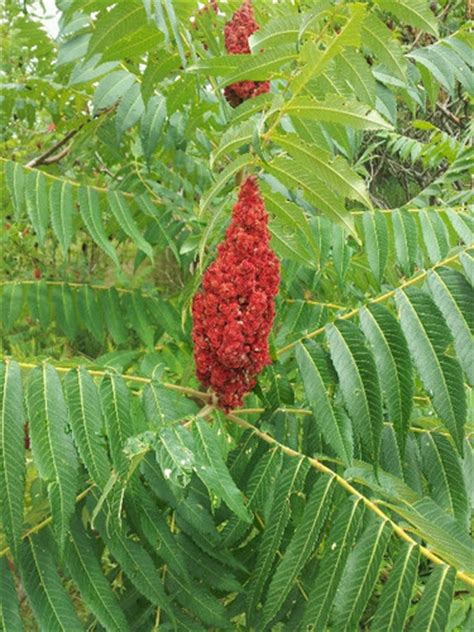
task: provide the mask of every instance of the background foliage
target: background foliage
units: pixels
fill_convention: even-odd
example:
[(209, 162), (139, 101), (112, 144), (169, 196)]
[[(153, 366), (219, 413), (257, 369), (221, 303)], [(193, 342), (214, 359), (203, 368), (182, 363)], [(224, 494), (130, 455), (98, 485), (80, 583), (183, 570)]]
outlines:
[[(469, 208), (472, 152), (468, 114), (472, 84), (472, 48), (465, 2), (448, 0), (255, 2), (260, 30), (251, 37), (252, 56), (224, 55), (223, 27), (239, 3), (219, 3), (218, 15), (194, 2), (154, 1), (56, 0), (59, 17), (58, 37), (49, 36), (41, 2), (6, 0), (2, 20), (2, 315), (4, 359), (1, 367), (0, 468), (0, 624), (4, 630), (316, 630), (468, 630), (474, 626), (468, 591), (474, 582), (470, 521), (473, 461), (468, 407), (474, 376), (472, 346), (473, 217)], [(199, 390), (193, 374), (189, 303), (224, 232), (242, 173), (257, 173), (271, 221), (272, 245), (282, 260), (282, 280), (271, 344), (273, 361), (243, 409), (226, 416), (211, 407), (210, 395)], [(223, 86), (242, 79), (272, 80), (272, 91), (232, 109), (222, 97)]]

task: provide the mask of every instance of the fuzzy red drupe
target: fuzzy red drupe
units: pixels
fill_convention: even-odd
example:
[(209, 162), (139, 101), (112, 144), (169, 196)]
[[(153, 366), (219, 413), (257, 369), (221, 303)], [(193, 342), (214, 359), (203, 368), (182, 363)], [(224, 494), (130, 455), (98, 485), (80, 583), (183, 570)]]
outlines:
[(254, 388), (257, 374), (270, 362), (268, 340), (275, 313), (274, 297), (277, 293), (280, 279), (279, 262), (269, 245), (268, 215), (254, 177), (249, 177), (241, 186), (238, 200), (232, 210), (232, 219), (223, 243), (219, 245), (217, 258), (204, 274), (202, 289), (195, 295), (192, 308), (194, 325), (193, 329), (194, 353), (198, 378), (204, 385), (212, 388), (217, 396), (219, 404), (226, 411), (241, 406), (244, 395)]
[[(234, 14), (232, 18), (225, 26), (224, 36), (226, 49), (229, 54), (251, 54), (248, 38), (260, 28), (254, 18), (253, 9), (249, 0), (246, 0)], [(224, 96), (233, 108), (244, 101), (260, 94), (269, 92), (270, 88), (270, 81), (252, 81), (246, 80), (234, 83), (226, 87), (224, 91)]]

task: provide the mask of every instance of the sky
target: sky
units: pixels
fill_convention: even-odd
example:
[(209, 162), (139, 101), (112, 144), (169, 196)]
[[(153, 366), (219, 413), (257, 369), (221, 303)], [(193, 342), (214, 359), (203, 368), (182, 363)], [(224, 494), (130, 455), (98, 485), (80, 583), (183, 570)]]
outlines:
[[(59, 28), (58, 24), (60, 14), (57, 8), (54, 0), (43, 0), (43, 4), (46, 10), (45, 16), (42, 20), (45, 28), (50, 35), (54, 38), (58, 35)], [(39, 2), (37, 2), (38, 12), (41, 15), (41, 7)]]

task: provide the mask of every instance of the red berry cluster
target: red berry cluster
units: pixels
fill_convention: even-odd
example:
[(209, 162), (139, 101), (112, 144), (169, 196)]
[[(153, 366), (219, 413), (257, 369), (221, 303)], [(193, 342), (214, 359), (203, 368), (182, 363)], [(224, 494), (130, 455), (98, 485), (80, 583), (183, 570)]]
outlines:
[(231, 224), (227, 230), (224, 242), (218, 246), (218, 256), (205, 273), (203, 280), (203, 289), (195, 295), (192, 308), (194, 325), (193, 331), (194, 353), (198, 377), (204, 385), (212, 387), (217, 396), (220, 406), (226, 411), (242, 405), (243, 396), (255, 387), (255, 376), (270, 362), (268, 339), (275, 313), (274, 298), (278, 291), (279, 281), (279, 261), (269, 246), (268, 216), (255, 179), (250, 176), (241, 186), (238, 200), (233, 208)]
[[(226, 50), (231, 54), (251, 54), (248, 39), (259, 27), (255, 20), (250, 0), (245, 0), (241, 7), (235, 12), (231, 20), (226, 24), (224, 33)], [(244, 101), (260, 94), (269, 92), (270, 88), (270, 81), (240, 81), (226, 87), (224, 91), (224, 96), (232, 107), (235, 107)]]

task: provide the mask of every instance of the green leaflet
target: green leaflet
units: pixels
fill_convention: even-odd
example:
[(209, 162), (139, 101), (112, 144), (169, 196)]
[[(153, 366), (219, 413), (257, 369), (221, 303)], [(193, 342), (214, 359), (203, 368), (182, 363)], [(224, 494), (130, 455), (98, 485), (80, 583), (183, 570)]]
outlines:
[(163, 587), (160, 573), (149, 553), (137, 542), (127, 536), (128, 529), (125, 523), (121, 532), (114, 528), (109, 531), (106, 527), (104, 517), (100, 513), (96, 524), (111, 554), (117, 561), (128, 578), (140, 593), (156, 606), (165, 610), (173, 620), (173, 610)]
[(301, 333), (306, 334), (314, 328), (324, 325), (327, 320), (327, 310), (320, 305), (313, 305), (301, 300), (296, 300), (288, 305), (282, 315), (282, 325), (278, 333), (276, 340), (278, 345), (282, 344), (289, 341), (295, 341), (300, 339)]
[(273, 97), (271, 94), (265, 93), (245, 101), (235, 108), (231, 114), (231, 123), (234, 124), (245, 120), (264, 109), (272, 103)]
[(131, 30), (126, 38), (120, 39), (108, 46), (102, 56), (102, 60), (114, 60), (121, 59), (125, 57), (129, 58), (136, 57), (140, 58), (144, 53), (148, 53), (154, 50), (162, 41), (162, 36), (154, 26), (146, 23), (140, 24), (139, 19), (134, 26), (140, 25), (135, 30)]
[(103, 572), (101, 565), (100, 553), (94, 540), (86, 533), (79, 518), (75, 517), (71, 524), (70, 538), (67, 545), (67, 553), (66, 557), (68, 569), (72, 577), (88, 607), (106, 629), (115, 632), (121, 632), (127, 628), (128, 624), (110, 584)]
[(429, 259), (433, 265), (445, 257), (446, 257), (449, 251), (449, 236), (445, 225), (437, 212), (421, 211), (419, 215), (423, 239), (428, 252)]
[(335, 613), (334, 628), (339, 631), (348, 632), (356, 629), (377, 580), (384, 553), (392, 534), (392, 529), (389, 522), (371, 519), (364, 533), (350, 554), (338, 589), (338, 599), (335, 604)]
[(347, 242), (347, 237), (345, 233), (339, 225), (332, 225), (332, 259), (333, 263), (341, 289), (344, 291), (344, 285), (346, 276), (348, 272), (352, 254), (352, 250)]
[(186, 416), (191, 415), (197, 412), (197, 407), (195, 403), (170, 389), (163, 386), (157, 381), (147, 384), (143, 390), (142, 400), (143, 406), (147, 420), (154, 426), (161, 428), (170, 422), (179, 420)]
[(64, 379), (64, 384), (69, 410), (69, 418), (76, 446), (83, 462), (87, 468), (92, 479), (101, 491), (104, 488), (111, 474), (111, 469), (103, 435), (103, 423), (99, 397), (96, 386), (93, 379), (85, 369), (78, 368), (67, 373)]
[(24, 432), (23, 425), (26, 419), (24, 413), (21, 374), (18, 364), (13, 361), (8, 361), (0, 364), (0, 516), (7, 542), (16, 560), (23, 524), (23, 501), (25, 474), (25, 457)]
[(316, 268), (316, 264), (314, 260), (314, 256), (307, 247), (304, 236), (301, 231), (295, 232), (279, 218), (274, 218), (269, 225), (269, 230), (272, 238), (271, 243), (272, 248), (278, 256), (295, 262), (302, 266), (310, 268)]
[(357, 200), (371, 209), (371, 202), (364, 182), (341, 156), (333, 158), (328, 152), (305, 143), (295, 134), (273, 134), (272, 139), (290, 154), (292, 158), (306, 167), (309, 163), (316, 172), (319, 178), (325, 185), (337, 190), (343, 196)]
[(307, 32), (314, 33), (318, 32), (317, 20), (322, 18), (325, 12), (330, 4), (329, 0), (320, 0), (315, 8), (308, 12), (291, 15), (287, 14), (282, 17), (279, 16), (269, 21), (265, 24), (249, 38), (249, 42), (252, 52), (274, 46), (286, 44), (291, 44), (295, 45), (300, 41), (303, 34)]
[(119, 142), (125, 132), (139, 120), (143, 114), (145, 108), (141, 92), (141, 86), (137, 83), (133, 83), (132, 85), (122, 97), (117, 109), (116, 118), (116, 123), (117, 137)]
[(76, 294), (79, 313), (82, 321), (88, 330), (99, 343), (104, 343), (104, 329), (105, 325), (104, 320), (104, 313), (95, 291), (91, 287), (84, 285), (79, 288)]
[(153, 229), (156, 229), (158, 233), (163, 239), (163, 243), (169, 247), (175, 257), (179, 265), (180, 263), (180, 257), (175, 243), (172, 237), (169, 233), (165, 224), (164, 217), (160, 216), (160, 212), (164, 210), (153, 204), (149, 197), (150, 196), (142, 195), (135, 199), (139, 206), (144, 213), (154, 218), (154, 222)]
[(440, 267), (428, 273), (428, 284), (434, 301), (443, 315), (454, 338), (454, 344), (458, 358), (470, 384), (474, 386), (474, 358), (472, 352), (472, 336), (474, 332), (474, 321), (472, 307), (474, 297), (472, 287), (460, 272), (444, 267)]
[(466, 417), (466, 400), (464, 389), (462, 370), (457, 361), (445, 352), (452, 338), (451, 334), (441, 314), (429, 296), (418, 289), (411, 288), (405, 291), (397, 291), (396, 298), (401, 324), (412, 356), (419, 373), (432, 399), (434, 407), (451, 434), (460, 453), (462, 454), (463, 429)]
[(381, 284), (383, 279), (388, 256), (388, 233), (386, 220), (381, 212), (364, 212), (363, 219), (364, 245), (367, 253), (369, 265), (379, 285)]
[(325, 629), (330, 615), (337, 588), (347, 560), (359, 529), (364, 512), (364, 506), (361, 501), (350, 498), (345, 500), (336, 515), (331, 529), (328, 535), (329, 550), (322, 560), (320, 568), (310, 588), (308, 599), (302, 623), (302, 627), (306, 630), (306, 626), (315, 631)]
[(116, 251), (112, 244), (108, 238), (103, 224), (101, 207), (98, 193), (90, 187), (80, 187), (78, 191), (78, 199), (80, 207), (81, 215), (88, 230), (96, 244), (112, 259), (117, 267), (120, 266)]
[(195, 472), (208, 488), (212, 492), (225, 502), (228, 507), (243, 521), (250, 522), (251, 516), (248, 509), (244, 503), (242, 494), (237, 487), (230, 474), (222, 455), (222, 451), (215, 433), (216, 427), (211, 428), (203, 421), (195, 421), (193, 425), (193, 436), (195, 440), (196, 459)]
[(157, 84), (169, 75), (175, 72), (179, 69), (180, 65), (179, 55), (177, 53), (166, 56), (149, 55), (148, 62), (142, 78), (142, 93), (145, 104), (147, 104), (153, 94), (154, 94)]
[(123, 449), (128, 438), (133, 435), (135, 430), (130, 411), (130, 392), (125, 383), (122, 377), (110, 373), (105, 376), (102, 381), (99, 388), (100, 397), (109, 443), (113, 466), (116, 472), (122, 477), (126, 472), (128, 465)]
[(382, 129), (387, 130), (391, 130), (392, 126), (380, 116), (377, 112), (358, 102), (349, 100), (339, 96), (332, 96), (323, 102), (307, 97), (296, 97), (284, 108), (292, 117), (319, 121), (347, 126), (357, 130)]
[(318, 480), (314, 486), (306, 503), (303, 515), (285, 552), (283, 558), (277, 567), (270, 584), (262, 615), (262, 626), (268, 625), (277, 613), (279, 609), (283, 604), (295, 581), (316, 546), (330, 508), (334, 487), (334, 479), (324, 475), (320, 475)]
[(246, 166), (254, 162), (254, 157), (248, 154), (244, 154), (239, 156), (222, 171), (211, 188), (201, 201), (198, 213), (198, 215), (204, 214), (210, 204), (232, 176)]
[(391, 571), (388, 580), (383, 589), (371, 628), (375, 632), (398, 632), (403, 629), (407, 616), (417, 575), (419, 559), (419, 548), (414, 544), (404, 544), (397, 556), (396, 562)]
[(7, 187), (11, 197), (14, 218), (17, 220), (23, 215), (25, 206), (25, 171), (19, 163), (15, 161), (6, 161), (4, 166), (5, 170), (5, 176)]
[(344, 471), (344, 478), (367, 487), (373, 492), (379, 496), (395, 502), (401, 502), (411, 504), (419, 500), (420, 496), (410, 487), (404, 482), (402, 476), (395, 475), (380, 469), (375, 473), (374, 469), (371, 464), (360, 461), (356, 461), (354, 465)]
[(296, 349), (296, 357), (308, 401), (313, 412), (314, 420), (321, 429), (325, 439), (341, 459), (347, 464), (351, 464), (353, 452), (352, 429), (349, 421), (342, 411), (335, 406), (328, 393), (328, 388), (330, 381), (330, 370), (327, 357), (323, 350), (311, 341), (301, 344)]
[(216, 598), (212, 596), (198, 584), (194, 583), (192, 587), (188, 587), (173, 571), (170, 571), (171, 587), (178, 602), (187, 609), (191, 609), (198, 617), (200, 620), (209, 626), (217, 627), (217, 629), (227, 629), (230, 625), (226, 615), (225, 607)]
[(161, 95), (152, 95), (146, 105), (146, 109), (141, 121), (140, 135), (144, 154), (149, 162), (158, 144), (167, 115), (166, 106), (166, 99)]
[(50, 187), (49, 202), (52, 228), (61, 246), (64, 255), (66, 258), (73, 236), (73, 216), (74, 212), (72, 187), (67, 181), (54, 181)]
[(171, 426), (162, 428), (158, 434), (155, 446), (156, 458), (162, 472), (164, 478), (179, 487), (187, 487), (195, 462), (194, 446), (190, 435), (181, 425), (173, 425)]
[(352, 49), (348, 49), (338, 55), (335, 60), (335, 69), (337, 77), (349, 83), (357, 96), (362, 102), (374, 107), (376, 90), (375, 84), (375, 80), (370, 67), (361, 53)]
[(234, 126), (232, 126), (223, 134), (218, 147), (214, 153), (212, 154), (210, 163), (212, 168), (218, 160), (242, 146), (251, 142), (254, 136), (256, 126), (255, 121), (246, 120), (238, 123)]
[(189, 72), (197, 71), (208, 75), (224, 77), (220, 83), (220, 87), (239, 81), (244, 80), (263, 81), (271, 78), (271, 74), (279, 70), (287, 63), (297, 58), (297, 54), (293, 47), (281, 46), (255, 55), (226, 55), (219, 57), (206, 59), (199, 61), (197, 65), (188, 68)]
[(388, 0), (377, 0), (377, 3), (383, 11), (388, 11), (397, 17), (402, 21), (431, 34), (437, 37), (438, 33), (436, 17), (431, 10), (427, 0), (400, 0), (397, 2), (392, 2)]
[(112, 287), (100, 294), (103, 313), (107, 315), (107, 327), (114, 342), (118, 345), (125, 343), (128, 338), (128, 332), (124, 317), (123, 316), (123, 309), (120, 301), (119, 294), (115, 288)]
[(77, 458), (71, 436), (67, 430), (68, 411), (62, 389), (61, 381), (55, 369), (46, 363), (44, 366), (33, 369), (28, 376), (26, 393), (33, 458), (41, 477), (48, 484), (48, 492), (56, 535), (61, 551), (68, 532), (70, 518), (74, 510), (77, 481)]
[[(254, 513), (258, 511), (263, 512), (267, 504), (271, 499), (274, 485), (280, 471), (282, 454), (279, 449), (275, 448), (270, 450), (261, 458), (256, 466), (253, 470), (245, 490), (245, 494), (248, 500), (247, 505)], [(222, 532), (223, 542), (225, 546), (230, 547), (240, 541), (242, 537), (248, 530), (248, 523), (244, 522), (234, 515), (232, 516)]]
[(379, 62), (381, 63), (399, 79), (406, 82), (406, 64), (401, 47), (388, 28), (376, 15), (375, 12), (370, 12), (365, 19), (362, 25), (361, 37), (364, 45), (375, 54)]
[(284, 157), (278, 157), (273, 159), (266, 167), (268, 171), (277, 177), (281, 182), (290, 187), (302, 189), (308, 200), (332, 219), (338, 222), (346, 228), (352, 235), (358, 239), (355, 230), (352, 215), (346, 209), (342, 200), (330, 189), (321, 187), (320, 181), (307, 166), (304, 167), (299, 163)]
[(21, 621), (16, 590), (14, 582), (9, 567), (8, 557), (4, 556), (0, 561), (0, 628), (5, 631), (20, 632), (24, 629)]
[(24, 541), (21, 547), (20, 556), (20, 566), (23, 585), (30, 605), (41, 629), (48, 630), (48, 632), (71, 632), (72, 630), (80, 632), (83, 628), (76, 614), (70, 598), (63, 585), (56, 568), (53, 539), (48, 530), (44, 530), (38, 534)]
[(419, 630), (445, 630), (452, 602), (455, 580), (455, 570), (446, 565), (439, 565), (432, 572), (424, 591), (414, 616), (408, 628), (409, 632), (416, 632)]
[(131, 482), (129, 489), (133, 490), (133, 493), (128, 495), (127, 510), (131, 512), (131, 518), (140, 531), (144, 534), (149, 543), (158, 554), (170, 567), (175, 572), (186, 582), (190, 583), (190, 578), (188, 568), (184, 559), (176, 543), (176, 536), (171, 533), (166, 521), (166, 519), (158, 509), (154, 500), (144, 486), (140, 484), (137, 480)]
[(74, 340), (77, 334), (78, 328), (78, 317), (73, 293), (69, 285), (63, 283), (52, 288), (52, 296), (56, 321), (57, 325), (60, 329), (70, 340)]
[(408, 276), (412, 274), (415, 265), (418, 249), (417, 228), (415, 220), (409, 212), (404, 210), (396, 210), (391, 213), (394, 235), (396, 252), (398, 261), (403, 272)]
[(458, 455), (447, 438), (440, 434), (423, 433), (420, 443), (423, 460), (423, 469), (430, 488), (430, 495), (440, 506), (444, 510), (452, 514), (468, 532), (468, 527), (470, 512), (465, 484), (461, 467), (461, 462)]
[(21, 283), (12, 283), (2, 286), (1, 301), (2, 325), (6, 332), (8, 332), (21, 315), (24, 301), (23, 291), (23, 287)]
[(294, 15), (286, 15), (282, 17), (279, 16), (270, 20), (261, 28), (250, 36), (249, 41), (252, 52), (256, 52), (270, 46), (276, 46), (286, 44), (291, 44), (296, 45), (302, 24), (307, 20), (310, 15), (309, 13), (299, 13)]
[[(351, 14), (349, 18), (338, 33), (333, 34), (324, 51), (320, 51), (316, 44), (310, 41), (303, 48), (300, 54), (300, 60), (304, 63), (303, 70), (292, 80), (291, 85), (293, 94), (299, 94), (310, 80), (322, 73), (326, 68), (331, 60), (343, 50), (347, 47), (355, 47), (360, 45), (361, 27), (364, 21), (366, 8), (363, 4), (359, 3), (351, 6)], [(302, 29), (302, 33), (309, 26), (310, 21)]]
[(182, 35), (179, 29), (177, 18), (173, 5), (169, 0), (164, 0), (164, 7), (168, 16), (169, 21), (173, 35), (179, 54), (183, 67), (186, 68), (187, 64), (187, 59), (184, 53)]
[(50, 322), (51, 314), (49, 294), (50, 287), (42, 280), (35, 282), (28, 287), (27, 296), (28, 305), (32, 318), (38, 322), (43, 328), (47, 328)]
[(110, 11), (101, 11), (91, 38), (88, 45), (87, 56), (90, 57), (97, 53), (106, 53), (110, 47), (116, 47), (123, 42), (128, 44), (129, 40), (136, 36), (136, 30), (146, 22), (146, 16), (142, 3), (133, 0), (125, 5), (117, 5)]
[(220, 590), (228, 590), (232, 592), (242, 592), (242, 587), (233, 574), (236, 570), (228, 571), (224, 562), (218, 562), (210, 556), (202, 551), (190, 538), (183, 533), (176, 535), (174, 542), (178, 547), (179, 553), (183, 556), (191, 574), (199, 580), (201, 580), (210, 587)]
[(153, 263), (153, 248), (142, 235), (131, 213), (131, 210), (123, 193), (116, 191), (108, 191), (108, 201), (113, 214), (122, 229), (134, 242), (151, 260)]
[(266, 374), (269, 380), (269, 389), (267, 389), (266, 398), (269, 405), (272, 409), (275, 409), (286, 404), (294, 404), (294, 392), (289, 380), (283, 367), (279, 362), (276, 361), (266, 368)]
[(39, 244), (43, 247), (49, 222), (49, 206), (48, 191), (46, 183), (46, 179), (39, 169), (26, 173), (25, 180), (25, 190), (27, 211), (33, 228), (37, 236)]
[(456, 75), (454, 69), (454, 65), (451, 61), (452, 58), (456, 59), (451, 51), (436, 47), (431, 46), (425, 48), (415, 49), (406, 56), (415, 60), (419, 65), (420, 70), (425, 83), (430, 87), (434, 78), (436, 87), (438, 87), (436, 83), (441, 84), (450, 95), (455, 95)]
[(110, 107), (126, 93), (136, 80), (135, 76), (127, 71), (119, 70), (107, 74), (100, 82), (96, 89), (93, 99), (94, 113)]
[(150, 351), (154, 348), (154, 339), (155, 335), (154, 328), (147, 313), (146, 305), (141, 293), (138, 291), (126, 294), (122, 300), (132, 330), (136, 332), (143, 343)]
[(409, 506), (389, 505), (395, 512), (414, 527), (413, 531), (417, 534), (423, 534), (423, 538), (431, 547), (433, 551), (440, 556), (449, 564), (458, 570), (465, 570), (472, 574), (474, 566), (472, 556), (472, 539), (459, 523), (450, 514), (443, 511), (438, 504), (427, 496)]
[(474, 229), (474, 222), (471, 216), (461, 212), (457, 212), (448, 208), (447, 213), (451, 224), (463, 242), (467, 245), (472, 245), (472, 237)]
[[(299, 38), (300, 40), (307, 31), (312, 31), (313, 27), (319, 32), (319, 27), (318, 23), (324, 15), (329, 8), (332, 8), (330, 0), (317, 0), (316, 6), (309, 13), (303, 14), (303, 18), (299, 33)], [(357, 15), (358, 11), (356, 10), (353, 12)]]
[(474, 256), (473, 258), (474, 251), (470, 250), (466, 250), (465, 252), (462, 252), (459, 258), (465, 274), (470, 286), (473, 287), (474, 285)]
[(11, 160), (7, 160), (5, 163), (5, 177), (6, 183), (11, 199), (13, 210), (13, 217), (17, 220), (22, 216), (25, 206), (25, 171), (21, 165)]
[(381, 390), (375, 363), (372, 353), (365, 345), (362, 334), (356, 325), (347, 321), (339, 321), (334, 324), (327, 326), (326, 333), (332, 361), (339, 377), (339, 381), (345, 404), (357, 433), (371, 456), (375, 468), (378, 461), (383, 423)]
[(371, 304), (359, 312), (361, 327), (371, 346), (379, 375), (383, 376), (382, 389), (390, 420), (394, 427), (400, 449), (403, 455), (406, 436), (409, 426), (409, 422), (413, 401), (413, 372), (411, 360), (406, 340), (398, 321), (390, 311), (382, 305)]

